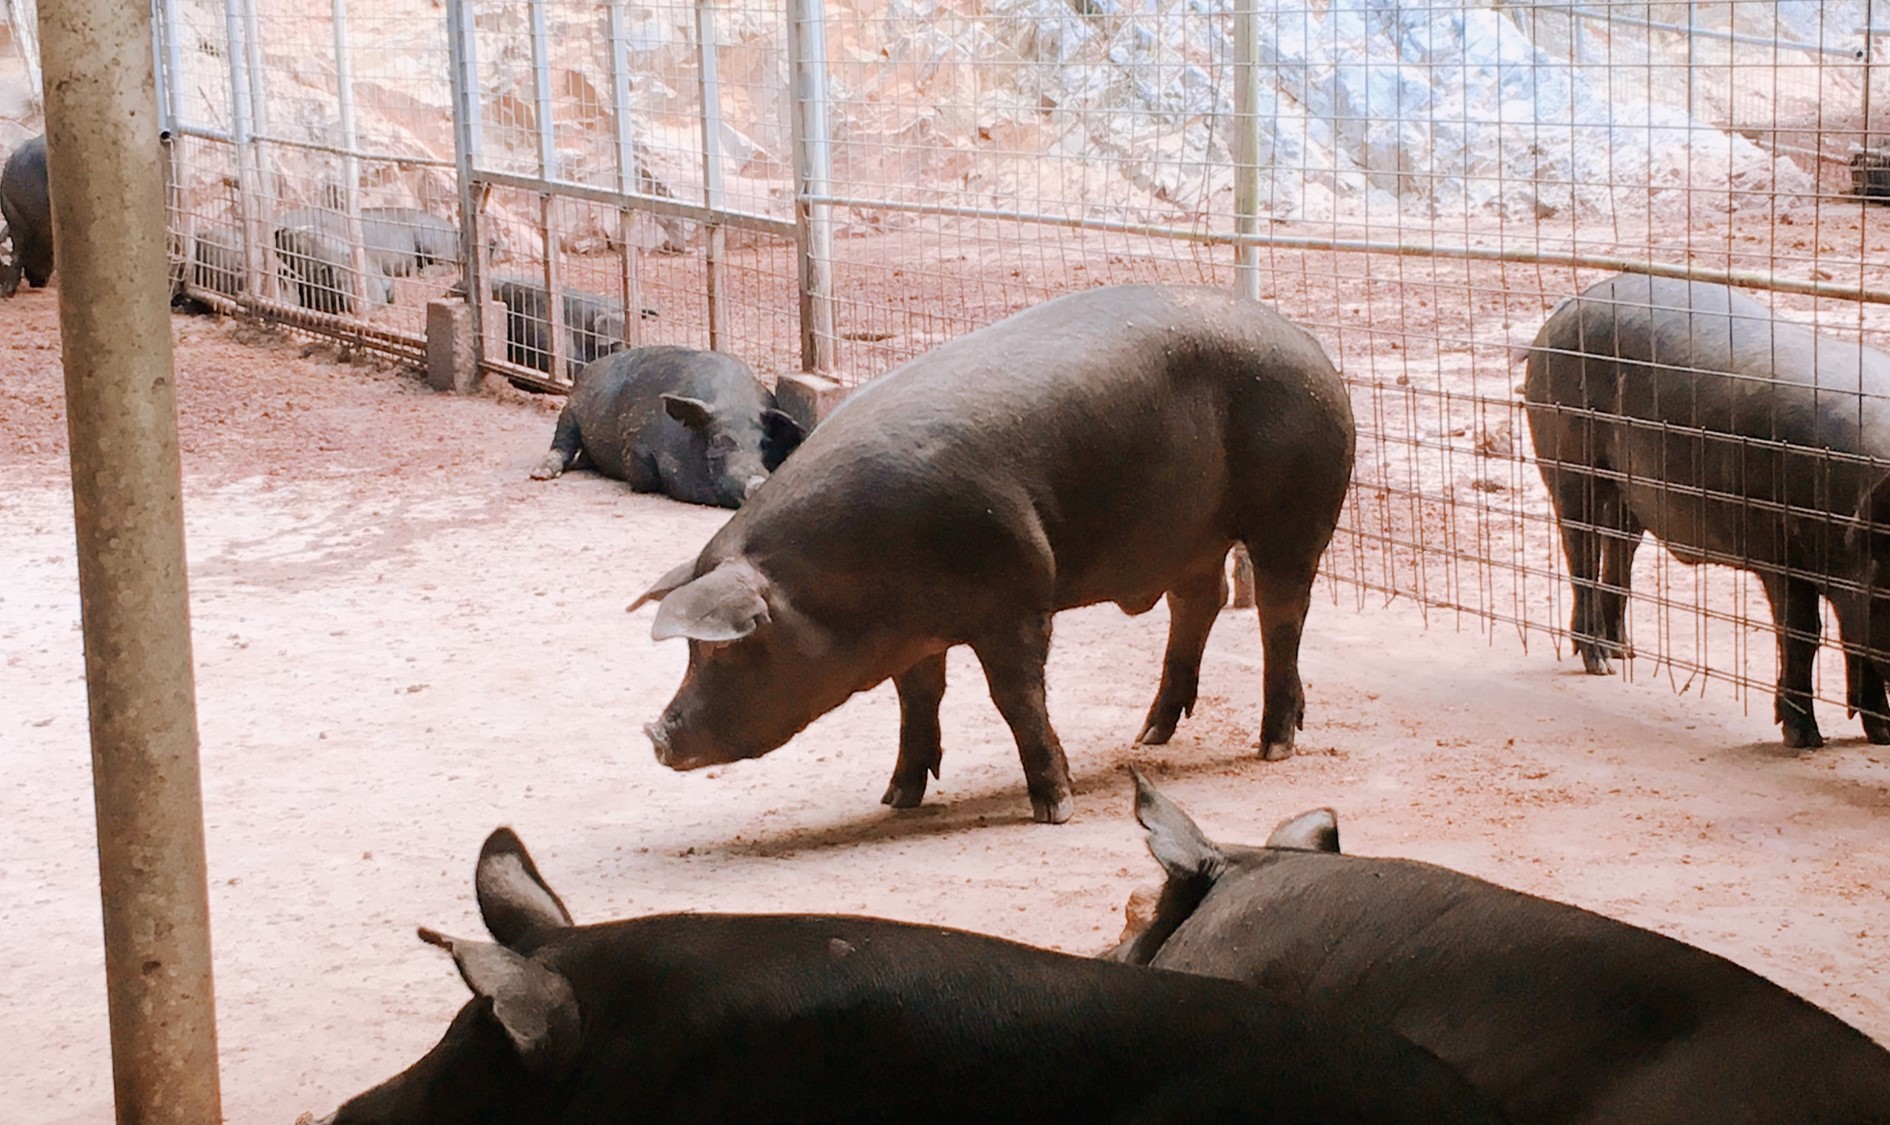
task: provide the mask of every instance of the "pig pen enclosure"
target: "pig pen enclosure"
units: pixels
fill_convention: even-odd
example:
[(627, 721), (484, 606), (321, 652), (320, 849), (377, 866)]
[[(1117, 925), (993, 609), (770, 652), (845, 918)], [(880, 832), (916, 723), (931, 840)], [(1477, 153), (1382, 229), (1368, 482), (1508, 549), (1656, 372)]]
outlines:
[[(434, 1041), (464, 990), (412, 926), (476, 932), (470, 861), (491, 826), (513, 823), (581, 921), (663, 909), (845, 910), (951, 924), (1086, 953), (1114, 941), (1129, 888), (1152, 880), (1121, 767), (1141, 761), (1219, 838), (1258, 841), (1278, 818), (1316, 804), (1338, 808), (1349, 851), (1428, 858), (1686, 938), (1766, 974), (1890, 1042), (1890, 767), (1843, 714), (1846, 676), (1833, 630), (1815, 666), (1824, 749), (1786, 750), (1772, 721), (1775, 640), (1759, 580), (1735, 566), (1686, 567), (1653, 543), (1637, 555), (1619, 675), (1589, 678), (1569, 649), (1569, 574), (1522, 410), (1522, 351), (1558, 301), (1623, 268), (1738, 283), (1775, 313), (1844, 341), (1890, 346), (1890, 213), (1859, 193), (1890, 188), (1872, 2), (1397, 4), (1353, 0), (635, 3), (158, 0), (159, 118), (167, 126), (176, 283), (199, 302), (238, 319), (176, 318), (225, 1104), (229, 1121), (285, 1121), (332, 1104), (409, 1062)], [(544, 485), (524, 479), (551, 434), (557, 392), (602, 307), (615, 340), (727, 349), (768, 379), (807, 371), (853, 387), (950, 338), (1066, 291), (1127, 280), (1233, 286), (1314, 332), (1347, 378), (1360, 431), (1355, 481), (1306, 632), (1307, 721), (1295, 759), (1257, 761), (1260, 651), (1250, 615), (1228, 610), (1210, 642), (1200, 705), (1168, 747), (1130, 746), (1158, 673), (1165, 619), (1099, 607), (1059, 617), (1049, 701), (1081, 790), (1071, 825), (1032, 826), (1012, 744), (968, 655), (952, 656), (943, 779), (920, 810), (895, 815), (874, 804), (893, 759), (898, 703), (887, 686), (856, 699), (766, 759), (680, 776), (658, 766), (640, 732), (679, 680), (685, 655), (620, 609), (725, 518), (582, 474)], [(26, 1023), (0, 1068), (9, 1121), (106, 1121), (111, 1100), (86, 768), (84, 698), (53, 295), (41, 290), (0, 305), (0, 562), (0, 747), (16, 849), (0, 867), (0, 999)], [(474, 293), (507, 279), (583, 300), (540, 302), (548, 324), (521, 345), (499, 305), (475, 301), (487, 395), (435, 395), (410, 373), (426, 346), (426, 307), (469, 273)], [(0, 53), (0, 145), (34, 133), (31, 19), (12, 4)], [(375, 264), (368, 225), (425, 213), (458, 227), (459, 254), (397, 270)], [(1851, 398), (1861, 418), (1877, 391), (1860, 368)]]

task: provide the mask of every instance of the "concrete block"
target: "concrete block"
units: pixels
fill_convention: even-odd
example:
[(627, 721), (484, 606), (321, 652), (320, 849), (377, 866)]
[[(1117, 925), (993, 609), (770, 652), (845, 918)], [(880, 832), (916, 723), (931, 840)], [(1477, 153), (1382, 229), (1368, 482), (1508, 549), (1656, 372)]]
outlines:
[(843, 401), (851, 389), (827, 377), (809, 373), (790, 373), (779, 376), (775, 389), (777, 406), (810, 432)]
[(487, 298), (481, 309), (484, 356), (490, 360), (507, 360), (511, 358), (507, 349), (508, 309), (503, 302), (495, 298)]
[(463, 394), (475, 393), (481, 386), (470, 307), (462, 300), (442, 300), (428, 301), (426, 323), (426, 368), (428, 385), (435, 390)]

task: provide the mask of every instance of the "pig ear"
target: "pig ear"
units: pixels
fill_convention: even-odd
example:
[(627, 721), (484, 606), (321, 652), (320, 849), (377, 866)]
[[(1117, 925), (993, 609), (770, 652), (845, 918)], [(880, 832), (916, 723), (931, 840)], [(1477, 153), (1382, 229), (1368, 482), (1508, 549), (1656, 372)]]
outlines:
[(701, 400), (668, 393), (660, 395), (669, 416), (694, 430), (705, 430), (710, 424), (713, 417), (712, 407)]
[(660, 578), (628, 607), (626, 612), (633, 612), (650, 601), (660, 601), (668, 594), (694, 580), (697, 562), (693, 559), (670, 570)]
[(1224, 855), (1181, 808), (1156, 789), (1134, 766), (1129, 766), (1136, 788), (1135, 816), (1148, 831), (1148, 846), (1151, 853), (1172, 878), (1216, 877), (1225, 865)]
[(579, 1007), (568, 979), (553, 970), (500, 945), (451, 938), (423, 927), (418, 932), (421, 939), (450, 952), (464, 980), (475, 995), (492, 1000), (492, 1013), (511, 1040), (528, 1072), (549, 1081), (563, 1077), (575, 1062), (580, 1046), (581, 1021)]
[(805, 439), (805, 432), (798, 421), (785, 412), (775, 408), (771, 408), (763, 412), (763, 422), (765, 430), (764, 465), (771, 474)]
[(707, 574), (676, 589), (663, 600), (652, 628), (652, 639), (659, 641), (678, 636), (710, 643), (727, 643), (746, 637), (771, 618), (763, 593), (767, 584), (760, 572), (744, 562), (725, 561)]
[(1223, 854), (1178, 806), (1161, 794), (1134, 766), (1129, 767), (1137, 788), (1136, 817), (1149, 830), (1149, 849), (1168, 874), (1151, 917), (1139, 931), (1129, 935), (1113, 949), (1102, 955), (1104, 959), (1133, 964), (1149, 964), (1168, 938), (1185, 922), (1208, 894), (1226, 864)]
[(1339, 832), (1335, 811), (1330, 808), (1321, 808), (1302, 813), (1282, 821), (1268, 838), (1265, 847), (1335, 853), (1340, 853)]
[(507, 948), (517, 949), (521, 941), (535, 933), (548, 933), (572, 927), (573, 920), (561, 900), (545, 882), (518, 836), (508, 827), (500, 827), (490, 834), (481, 850), (475, 872), (475, 891), (482, 916), (491, 935)]

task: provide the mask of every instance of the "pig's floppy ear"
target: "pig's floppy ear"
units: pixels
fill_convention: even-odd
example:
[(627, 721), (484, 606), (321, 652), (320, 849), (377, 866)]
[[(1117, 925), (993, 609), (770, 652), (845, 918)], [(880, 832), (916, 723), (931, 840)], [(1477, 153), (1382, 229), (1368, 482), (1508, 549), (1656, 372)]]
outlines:
[(789, 414), (777, 408), (769, 408), (762, 413), (765, 439), (764, 452), (764, 465), (772, 474), (802, 442), (805, 438), (805, 432), (799, 422)]
[(527, 1072), (550, 1082), (563, 1077), (575, 1062), (580, 1046), (581, 1025), (579, 1008), (569, 981), (563, 975), (497, 944), (455, 939), (423, 927), (418, 932), (421, 939), (450, 952), (464, 980), (475, 995), (492, 1000), (492, 1012), (516, 1048)]
[(670, 393), (665, 393), (660, 395), (669, 416), (688, 427), (699, 431), (707, 428), (711, 423), (713, 416), (712, 408), (701, 400)]
[(1266, 841), (1265, 847), (1333, 853), (1340, 853), (1339, 830), (1335, 811), (1329, 807), (1304, 812), (1280, 822)]
[(763, 593), (768, 583), (762, 574), (746, 562), (725, 561), (705, 575), (674, 590), (661, 603), (651, 634), (653, 639), (659, 641), (678, 636), (710, 643), (724, 643), (742, 639), (771, 618)]
[(668, 594), (694, 580), (695, 575), (696, 561), (692, 559), (668, 571), (632, 603), (627, 608), (626, 612), (633, 612), (650, 601), (660, 601)]
[(1220, 849), (1204, 835), (1192, 819), (1177, 805), (1160, 792), (1135, 767), (1129, 766), (1136, 788), (1135, 816), (1148, 831), (1148, 846), (1151, 853), (1171, 877), (1186, 878), (1199, 876), (1216, 877), (1225, 866), (1225, 858)]
[(516, 950), (520, 942), (533, 933), (549, 933), (571, 927), (574, 923), (566, 907), (542, 877), (518, 836), (507, 826), (490, 833), (481, 850), (475, 873), (475, 892), (483, 919), (493, 937), (505, 946)]

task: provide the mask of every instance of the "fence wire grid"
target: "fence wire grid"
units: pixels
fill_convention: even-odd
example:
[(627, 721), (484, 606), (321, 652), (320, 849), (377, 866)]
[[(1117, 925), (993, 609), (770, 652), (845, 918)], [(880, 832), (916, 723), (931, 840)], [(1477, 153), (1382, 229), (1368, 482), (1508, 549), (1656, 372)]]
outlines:
[[(1868, 197), (1890, 191), (1874, 59), (1887, 31), (1871, 0), (1730, 2), (1267, 0), (510, 0), (157, 1), (161, 109), (170, 133), (174, 239), (183, 280), (198, 296), (417, 355), (427, 299), (478, 289), (487, 367), (545, 389), (561, 389), (586, 360), (625, 344), (670, 343), (729, 350), (766, 378), (808, 369), (857, 385), (951, 338), (1069, 290), (1130, 281), (1230, 286), (1272, 304), (1320, 338), (1350, 385), (1360, 433), (1354, 491), (1325, 566), (1335, 598), (1409, 598), (1430, 614), (1548, 639), (1592, 668), (1666, 676), (1680, 688), (1775, 686), (1788, 719), (1818, 700), (1882, 715), (1883, 684), (1870, 667), (1874, 490), (1890, 463), (1878, 397), (1890, 389), (1886, 213)], [(1622, 270), (1668, 280), (1617, 289), (1566, 302)], [(1820, 650), (1822, 597), (1843, 626)], [(1552, 314), (1573, 327), (1531, 349)], [(1671, 549), (1630, 549), (1647, 529)], [(1796, 718), (1787, 737), (1817, 737)]]

